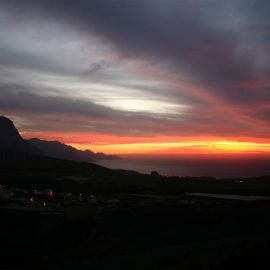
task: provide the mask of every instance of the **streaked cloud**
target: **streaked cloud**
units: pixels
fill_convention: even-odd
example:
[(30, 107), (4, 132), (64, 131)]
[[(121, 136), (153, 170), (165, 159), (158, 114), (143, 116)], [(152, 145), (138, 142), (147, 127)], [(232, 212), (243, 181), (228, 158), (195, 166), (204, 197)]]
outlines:
[[(199, 0), (179, 1), (146, 0), (130, 1), (118, 0), (66, 1), (38, 0), (14, 1), (1, 0), (0, 7), (0, 103), (1, 112), (12, 117), (19, 123), (23, 132), (42, 132), (48, 136), (54, 132), (70, 134), (87, 132), (93, 141), (92, 133), (102, 136), (140, 137), (173, 136), (196, 138), (202, 136), (248, 138), (256, 140), (269, 137), (270, 133), (269, 123), (270, 73), (270, 21), (269, 17), (270, 5), (267, 1), (231, 0), (227, 1)], [(55, 121), (60, 124), (52, 125)]]

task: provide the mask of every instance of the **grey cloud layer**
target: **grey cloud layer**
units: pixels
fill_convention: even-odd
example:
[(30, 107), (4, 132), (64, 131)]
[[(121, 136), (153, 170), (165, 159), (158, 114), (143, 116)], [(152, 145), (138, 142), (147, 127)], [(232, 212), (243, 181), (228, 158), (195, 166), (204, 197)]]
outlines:
[(172, 62), (177, 69), (208, 81), (209, 73), (211, 74), (210, 80), (215, 79), (219, 81), (234, 80), (247, 77), (255, 72), (260, 73), (269, 72), (269, 62), (264, 60), (269, 57), (269, 19), (270, 5), (268, 1), (231, 1), (203, 1), (195, 0), (183, 1), (169, 0), (165, 2), (156, 0), (120, 1), (97, 0), (87, 1), (83, 0), (75, 1), (65, 1), (65, 5), (60, 1), (24, 1), (22, 5), (20, 1), (13, 1), (19, 10), (32, 13), (47, 11), (47, 16), (56, 16), (72, 26), (74, 24), (83, 29), (94, 31), (106, 39), (121, 47), (121, 51), (126, 51), (126, 55), (151, 56), (155, 59)]
[[(2, 113), (13, 116), (23, 116), (31, 122), (30, 126), (23, 127), (28, 130), (59, 131), (83, 131), (106, 132), (113, 134), (135, 134), (142, 130), (150, 132), (157, 130), (161, 130), (165, 127), (159, 127), (162, 116), (159, 118), (155, 115), (140, 113), (125, 112), (118, 110), (95, 104), (90, 101), (84, 101), (80, 99), (76, 99), (52, 96), (43, 96), (36, 94), (20, 91), (23, 87), (16, 85), (12, 86), (0, 85), (0, 106)], [(170, 119), (171, 125), (178, 119)], [(49, 119), (53, 121), (48, 122)]]
[[(69, 0), (65, 1), (55, 0), (28, 0), (22, 1), (16, 0), (10, 1), (2, 0), (0, 4), (18, 17), (23, 18), (32, 17), (58, 21), (73, 29), (77, 29), (86, 35), (95, 33), (103, 42), (112, 44), (123, 58), (131, 60), (142, 59), (168, 73), (174, 78), (183, 77), (195, 85), (201, 85), (207, 89), (207, 93), (237, 109), (244, 116), (268, 122), (268, 109), (256, 107), (266, 103), (270, 96), (270, 5), (269, 1), (230, 0), (226, 1), (206, 0), (207, 1), (193, 0), (180, 1), (176, 0), (139, 0), (135, 1), (105, 0)], [(249, 125), (241, 122), (242, 115), (235, 119), (218, 112), (218, 104), (206, 104), (187, 90), (166, 92), (159, 88), (162, 95), (188, 102), (194, 107), (193, 111), (186, 115), (186, 121), (181, 120), (177, 121), (159, 120), (171, 133), (173, 129), (181, 131), (181, 126), (199, 134), (205, 132), (203, 127), (207, 127), (215, 133), (222, 134), (227, 131), (237, 132), (237, 126), (239, 134), (263, 134), (256, 130), (250, 132), (249, 129), (258, 129), (260, 126)], [(122, 126), (132, 119), (134, 125), (141, 133), (152, 129), (161, 132), (155, 119), (152, 123), (147, 116), (129, 113), (128, 117), (122, 112), (115, 111), (107, 108), (68, 99), (55, 99), (54, 103), (47, 96), (40, 105), (37, 96), (30, 96), (26, 94), (24, 100), (23, 95), (11, 98), (18, 101), (16, 104), (8, 103), (8, 96), (2, 96), (1, 106), (6, 109), (12, 104), (14, 111), (19, 110), (23, 100), (25, 108), (36, 107), (45, 109), (39, 113), (44, 113), (50, 108), (49, 104), (57, 103), (58, 108), (65, 107), (66, 111), (72, 110), (83, 114), (87, 111), (91, 117), (92, 121), (101, 117)], [(56, 64), (29, 57), (25, 60), (21, 55), (17, 55), (7, 50), (1, 50), (0, 58), (3, 63), (13, 65), (28, 66), (27, 61), (35, 68), (45, 69), (46, 71), (59, 72), (63, 67), (58, 68)], [(85, 68), (77, 70), (84, 77), (105, 81), (107, 76), (101, 75), (102, 71), (113, 64), (102, 60)], [(219, 129), (216, 125), (220, 121), (224, 123)], [(246, 88), (247, 84), (254, 85)], [(204, 113), (210, 115), (202, 117)], [(153, 91), (152, 87), (149, 92)], [(254, 109), (250, 110), (253, 105)]]
[[(186, 115), (187, 119), (182, 119), (179, 117), (173, 117), (167, 118), (163, 116), (158, 117), (150, 114), (125, 112), (109, 108), (95, 104), (89, 101), (85, 101), (68, 98), (51, 96), (43, 96), (36, 94), (19, 91), (22, 87), (18, 86), (8, 87), (4, 85), (0, 87), (0, 108), (3, 113), (10, 116), (18, 116), (27, 119), (26, 123), (20, 126), (26, 131), (58, 131), (81, 132), (103, 132), (116, 135), (126, 135), (137, 136), (141, 135), (148, 136), (148, 135), (155, 136), (159, 134), (178, 136), (189, 136), (191, 132), (202, 135), (211, 135), (213, 132), (218, 134), (222, 133), (225, 136), (231, 136), (232, 133), (239, 130), (239, 124), (236, 125), (233, 121), (224, 120), (220, 114), (218, 118), (214, 118), (207, 114), (207, 110), (199, 114), (191, 116)], [(190, 116), (193, 122), (187, 121)], [(241, 128), (247, 129), (249, 127), (241, 126)], [(265, 133), (260, 135), (264, 137)]]

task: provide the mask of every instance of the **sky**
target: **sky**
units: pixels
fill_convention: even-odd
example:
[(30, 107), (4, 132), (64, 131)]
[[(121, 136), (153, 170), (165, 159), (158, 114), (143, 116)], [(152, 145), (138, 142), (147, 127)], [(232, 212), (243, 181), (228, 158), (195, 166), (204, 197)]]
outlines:
[(57, 140), (79, 148), (118, 154), (153, 154), (236, 153), (270, 153), (270, 2), (265, 0), (256, 1), (240, 0), (100, 0), (0, 0), (0, 113), (11, 118), (19, 129), (24, 138), (36, 137), (48, 140)]

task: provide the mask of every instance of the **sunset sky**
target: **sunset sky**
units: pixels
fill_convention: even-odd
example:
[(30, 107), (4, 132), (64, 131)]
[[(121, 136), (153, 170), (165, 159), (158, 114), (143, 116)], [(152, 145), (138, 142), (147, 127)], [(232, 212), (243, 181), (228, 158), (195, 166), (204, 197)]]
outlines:
[(259, 0), (124, 0), (0, 0), (0, 113), (12, 119), (25, 139), (36, 137), (49, 140), (57, 140), (79, 148), (118, 154), (143, 154), (156, 153), (160, 154), (229, 153), (270, 153), (270, 0)]

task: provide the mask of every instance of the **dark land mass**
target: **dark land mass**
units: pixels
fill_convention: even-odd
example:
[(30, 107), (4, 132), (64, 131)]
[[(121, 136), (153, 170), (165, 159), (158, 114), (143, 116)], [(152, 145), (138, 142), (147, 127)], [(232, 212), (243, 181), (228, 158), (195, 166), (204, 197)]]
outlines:
[(219, 179), (211, 177), (165, 177), (155, 172), (144, 174), (132, 171), (110, 169), (91, 163), (46, 157), (35, 151), (28, 151), (29, 144), (23, 144), (14, 150), (6, 144), (1, 144), (0, 155), (0, 237), (2, 248), (1, 252), (0, 269), (77, 269), (95, 269), (140, 270), (209, 269), (266, 269), (270, 267), (269, 255), (270, 225), (270, 177)]
[[(220, 269), (252, 267), (259, 269), (269, 265), (270, 216), (269, 215), (270, 200), (248, 201), (221, 199), (187, 195), (187, 192), (270, 196), (269, 177), (242, 179), (217, 179), (206, 177), (195, 178), (191, 177), (163, 177), (156, 173), (147, 175), (131, 171), (113, 170), (94, 164), (31, 156), (22, 161), (2, 162), (0, 169), (1, 184), (8, 190), (13, 191), (13, 197), (0, 200), (1, 224), (0, 233), (1, 241), (5, 247), (1, 263), (4, 269), (149, 269)], [(35, 195), (34, 190), (54, 190), (55, 197)], [(96, 202), (84, 199), (94, 195)], [(72, 193), (72, 199), (64, 196), (64, 194)], [(35, 202), (28, 202), (33, 195)], [(23, 196), (15, 194), (23, 192)], [(46, 201), (46, 207), (41, 205)]]
[(3, 149), (12, 151), (28, 153), (37, 154), (41, 154), (39, 150), (26, 141), (22, 139), (22, 138), (18, 131), (11, 120), (5, 117), (1, 116), (0, 117), (0, 148)]
[(11, 120), (3, 116), (0, 116), (0, 149), (1, 149), (32, 154), (45, 156), (55, 158), (65, 159), (69, 160), (91, 162), (101, 160), (109, 160), (120, 159), (115, 155), (106, 155), (103, 153), (96, 153), (90, 150), (85, 150), (83, 151), (56, 141), (50, 141), (42, 140), (35, 138), (28, 140), (24, 140), (21, 136)]
[(28, 143), (36, 148), (40, 150), (41, 153), (46, 156), (54, 158), (66, 159), (76, 161), (81, 161), (90, 162), (102, 160), (113, 160), (118, 159), (120, 158), (115, 155), (106, 155), (103, 153), (94, 153), (93, 151), (89, 150), (79, 150), (71, 146), (63, 144), (63, 143), (56, 141), (50, 141), (42, 140), (35, 138), (28, 140)]

